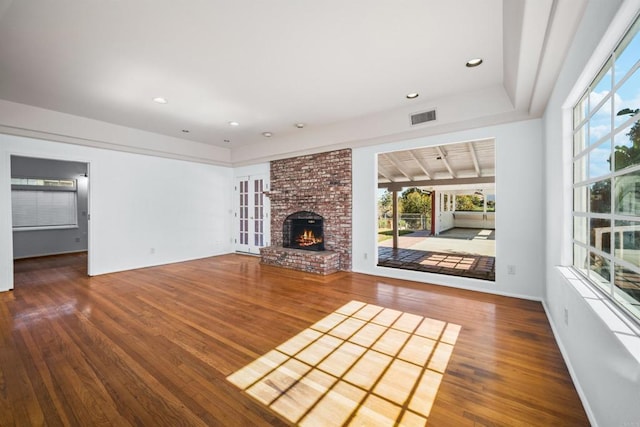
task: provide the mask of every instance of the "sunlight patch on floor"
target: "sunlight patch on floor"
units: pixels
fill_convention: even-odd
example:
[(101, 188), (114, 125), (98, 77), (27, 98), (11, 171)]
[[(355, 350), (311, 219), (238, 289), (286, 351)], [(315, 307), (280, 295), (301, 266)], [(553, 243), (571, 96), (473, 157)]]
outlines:
[(453, 324), (357, 301), (351, 301), (271, 351), (227, 377), (229, 381), (290, 422), (304, 426), (385, 425), (421, 426), (425, 425), (461, 327)]

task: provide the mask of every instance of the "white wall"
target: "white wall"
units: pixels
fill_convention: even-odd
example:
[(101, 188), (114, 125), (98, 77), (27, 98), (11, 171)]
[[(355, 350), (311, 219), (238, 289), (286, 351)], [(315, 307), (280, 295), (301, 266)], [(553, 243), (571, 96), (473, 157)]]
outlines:
[[(561, 275), (556, 266), (571, 264), (571, 251), (567, 244), (572, 234), (570, 218), (571, 204), (571, 148), (564, 136), (562, 107), (582, 73), (604, 35), (606, 40), (610, 38), (605, 32), (622, 2), (618, 0), (590, 0), (588, 6), (565, 62), (546, 110), (543, 126), (545, 146), (545, 224), (546, 256), (544, 261), (546, 289), (545, 304), (557, 339), (574, 378), (574, 381), (593, 424), (605, 427), (611, 426), (640, 425), (640, 351), (635, 355), (624, 347), (621, 342), (594, 309), (596, 301), (585, 297)], [(618, 19), (629, 22), (640, 8), (640, 0), (625, 1)], [(600, 58), (586, 84), (593, 78), (604, 58)], [(568, 314), (568, 322), (563, 321), (565, 308)], [(624, 25), (618, 35), (624, 31)]]
[(437, 211), (438, 219), (438, 227), (436, 230), (436, 235), (442, 232), (450, 229), (454, 227), (454, 216), (452, 211)]
[[(353, 271), (438, 284), (534, 299), (543, 299), (543, 277), (542, 260), (544, 251), (542, 210), (542, 140), (540, 120), (526, 121), (471, 130), (355, 149), (353, 151)], [(377, 267), (376, 218), (376, 184), (377, 180), (376, 161), (378, 153), (383, 152), (460, 142), (487, 138), (496, 138), (496, 196), (500, 200), (496, 214), (496, 282)], [(515, 266), (516, 275), (507, 275), (507, 265)]]
[(13, 276), (10, 199), (10, 155), (16, 155), (85, 162), (89, 163), (89, 207), (91, 218), (89, 225), (89, 268), (92, 275), (200, 258), (230, 252), (231, 216), (231, 194), (234, 173), (231, 168), (60, 143), (0, 134), (0, 255), (0, 291), (12, 288)]
[(491, 212), (484, 213), (477, 211), (469, 212), (471, 211), (456, 211), (454, 214), (453, 226), (463, 228), (480, 228), (495, 229), (495, 215)]

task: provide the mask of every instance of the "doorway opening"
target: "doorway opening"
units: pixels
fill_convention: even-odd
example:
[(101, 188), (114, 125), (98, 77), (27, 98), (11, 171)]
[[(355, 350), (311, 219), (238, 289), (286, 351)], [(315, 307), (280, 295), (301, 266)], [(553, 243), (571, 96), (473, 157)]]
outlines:
[(378, 266), (474, 278), (495, 281), (495, 222), (496, 200), (495, 175), (495, 139), (487, 139), (378, 154)]
[(84, 263), (88, 275), (89, 225), (89, 163), (12, 155), (10, 159), (11, 171), (11, 199), (14, 277), (14, 283), (24, 283), (15, 279), (15, 275), (26, 274), (38, 265), (47, 266), (46, 257), (73, 254), (85, 259)]

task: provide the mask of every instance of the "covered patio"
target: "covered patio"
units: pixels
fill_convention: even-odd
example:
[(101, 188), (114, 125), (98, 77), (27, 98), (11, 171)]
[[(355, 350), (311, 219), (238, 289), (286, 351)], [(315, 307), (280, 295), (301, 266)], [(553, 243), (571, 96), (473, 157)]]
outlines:
[[(380, 242), (378, 249), (378, 265), (388, 267), (475, 278), (486, 280), (495, 280), (495, 234), (494, 230), (455, 228), (444, 232), (437, 236), (432, 236), (429, 232), (419, 231), (399, 237), (399, 247), (393, 248), (391, 240)], [(470, 240), (463, 240), (462, 236), (466, 236)]]
[[(378, 155), (378, 188), (390, 191), (392, 201), (391, 238), (378, 243), (378, 266), (467, 277), (495, 281), (495, 142), (491, 139), (388, 153)], [(400, 192), (414, 187), (430, 197), (431, 212), (426, 221), (420, 221), (421, 226), (407, 234), (401, 234), (402, 225), (400, 209), (398, 201)], [(470, 196), (482, 201), (482, 205), (459, 211), (458, 199), (464, 197), (468, 200)]]

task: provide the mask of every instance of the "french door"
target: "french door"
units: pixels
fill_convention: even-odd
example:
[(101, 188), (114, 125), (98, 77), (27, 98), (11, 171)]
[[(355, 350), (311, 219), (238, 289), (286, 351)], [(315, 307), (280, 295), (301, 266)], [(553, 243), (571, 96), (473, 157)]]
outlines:
[(267, 175), (257, 175), (255, 176), (245, 176), (236, 178), (235, 188), (236, 200), (236, 211), (234, 216), (236, 221), (236, 236), (234, 237), (235, 251), (258, 254), (260, 247), (269, 246), (270, 234), (270, 229), (269, 214), (270, 210), (269, 199), (262, 193), (269, 190), (269, 184)]

